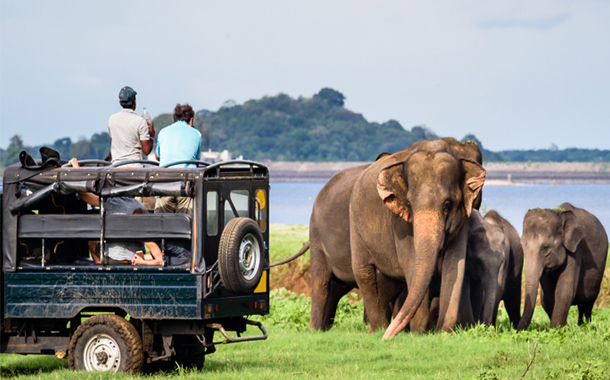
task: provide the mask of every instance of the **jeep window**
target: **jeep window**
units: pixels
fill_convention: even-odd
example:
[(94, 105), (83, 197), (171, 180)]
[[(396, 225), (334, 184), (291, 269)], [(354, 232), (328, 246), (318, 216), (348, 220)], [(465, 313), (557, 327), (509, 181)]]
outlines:
[[(248, 206), (249, 200), (249, 190), (234, 190), (230, 192), (230, 198), (225, 201), (224, 212), (225, 217), (224, 224), (226, 226), (228, 222), (232, 219), (236, 217), (249, 217), (249, 210)], [(237, 215), (234, 214), (237, 212)]]
[(265, 232), (267, 228), (267, 213), (268, 207), (267, 209), (266, 191), (263, 189), (257, 189), (256, 192), (256, 200), (255, 198), (256, 213), (255, 217), (258, 221), (261, 232)]
[(216, 236), (218, 233), (218, 193), (215, 191), (208, 191), (206, 194), (206, 208), (207, 212), (206, 217), (207, 232), (208, 236)]

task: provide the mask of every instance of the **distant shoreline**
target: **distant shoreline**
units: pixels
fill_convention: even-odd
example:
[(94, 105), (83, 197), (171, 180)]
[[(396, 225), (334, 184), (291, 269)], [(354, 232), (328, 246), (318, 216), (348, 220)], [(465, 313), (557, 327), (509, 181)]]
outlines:
[[(503, 163), (493, 162), (484, 164), (487, 171), (486, 184), (494, 186), (529, 184), (562, 184), (577, 183), (610, 184), (610, 163), (577, 163), (555, 162), (539, 163), (535, 162), (521, 163)], [(342, 170), (357, 166), (369, 164), (368, 162), (324, 162), (320, 163), (310, 162), (265, 162), (269, 169), (271, 182), (327, 182), (333, 175)]]

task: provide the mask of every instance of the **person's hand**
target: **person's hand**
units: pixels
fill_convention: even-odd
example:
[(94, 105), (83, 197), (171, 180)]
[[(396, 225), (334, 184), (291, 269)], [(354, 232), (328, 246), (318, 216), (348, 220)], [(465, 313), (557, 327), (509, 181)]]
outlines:
[(76, 168), (80, 167), (77, 159), (75, 158), (73, 158), (69, 160), (69, 162), (72, 166), (72, 167)]
[(149, 134), (151, 138), (154, 138), (155, 136), (154, 124), (152, 120), (148, 121), (147, 122), (149, 126)]
[(132, 258), (131, 263), (132, 266), (143, 265), (144, 261), (144, 259), (138, 255), (136, 254), (134, 254)]

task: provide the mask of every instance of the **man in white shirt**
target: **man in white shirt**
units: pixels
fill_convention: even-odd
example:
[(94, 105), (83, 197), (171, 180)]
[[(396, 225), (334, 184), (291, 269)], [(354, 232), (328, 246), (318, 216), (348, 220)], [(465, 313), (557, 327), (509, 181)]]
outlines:
[(109, 120), (108, 126), (109, 134), (112, 140), (111, 145), (111, 149), (112, 163), (121, 162), (132, 160), (141, 160), (151, 152), (153, 147), (155, 133), (152, 121), (148, 122), (135, 112), (136, 104), (136, 91), (129, 86), (125, 86), (120, 90), (119, 97), (119, 103), (124, 109), (120, 112), (112, 115)]

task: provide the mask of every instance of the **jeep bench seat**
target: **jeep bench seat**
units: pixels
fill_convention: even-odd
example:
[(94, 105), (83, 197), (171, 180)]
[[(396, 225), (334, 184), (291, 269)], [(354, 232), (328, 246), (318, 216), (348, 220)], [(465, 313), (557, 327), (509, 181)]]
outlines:
[[(105, 216), (105, 239), (137, 240), (178, 239), (191, 239), (192, 228), (191, 217), (186, 214), (179, 214), (162, 213), (148, 215), (136, 214), (120, 215), (114, 214)], [(70, 214), (68, 215), (23, 215), (19, 217), (18, 226), (18, 237), (22, 239), (31, 238), (50, 238), (65, 239), (69, 238), (90, 239), (99, 239), (101, 230), (101, 219), (99, 214)]]

